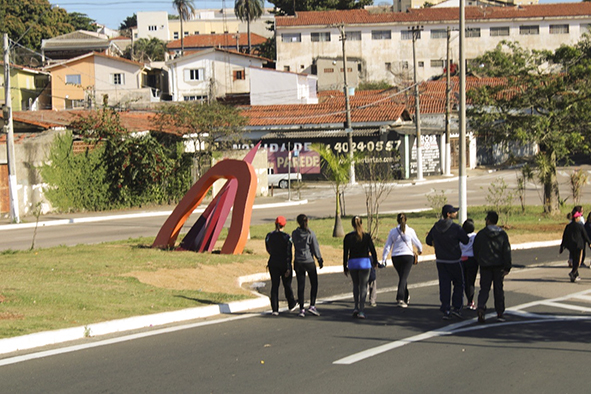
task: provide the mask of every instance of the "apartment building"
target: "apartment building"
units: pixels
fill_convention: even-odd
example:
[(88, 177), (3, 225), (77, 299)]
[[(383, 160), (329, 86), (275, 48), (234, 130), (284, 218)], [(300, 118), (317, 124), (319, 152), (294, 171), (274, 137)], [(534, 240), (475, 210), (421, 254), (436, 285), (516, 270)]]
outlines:
[[(435, 8), (411, 9), (404, 13), (362, 10), (299, 12), (294, 16), (276, 17), (277, 70), (319, 75), (319, 86), (325, 86), (323, 73), (332, 75), (341, 69), (330, 70), (325, 65), (329, 59), (333, 59), (335, 65), (342, 65), (343, 52), (339, 25), (344, 25), (346, 39), (345, 43), (348, 72), (354, 74), (359, 81), (386, 81), (397, 86), (413, 79), (413, 29), (418, 30), (415, 49), (418, 67), (417, 72), (419, 80), (427, 80), (444, 72), (447, 49), (447, 29), (451, 28), (450, 49), (452, 62), (457, 62), (459, 58), (459, 41), (458, 36), (459, 8)], [(468, 61), (495, 47), (502, 40), (518, 42), (524, 48), (553, 50), (563, 44), (571, 45), (577, 42), (589, 29), (591, 22), (591, 2), (578, 3), (548, 4), (499, 7), (466, 7), (466, 41), (465, 56)], [(356, 66), (350, 67), (351, 61)]]

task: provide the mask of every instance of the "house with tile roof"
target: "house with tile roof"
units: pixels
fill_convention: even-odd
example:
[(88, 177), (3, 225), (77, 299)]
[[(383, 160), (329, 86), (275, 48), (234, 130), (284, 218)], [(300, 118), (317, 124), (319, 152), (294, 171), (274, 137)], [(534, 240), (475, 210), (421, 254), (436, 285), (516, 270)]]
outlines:
[(65, 60), (74, 58), (92, 52), (104, 53), (111, 56), (120, 56), (124, 53), (117, 43), (117, 40), (113, 41), (105, 34), (81, 30), (42, 40), (41, 49), (44, 64), (51, 64)]
[[(185, 54), (201, 50), (213, 48), (232, 50), (239, 52), (246, 53), (248, 46), (248, 35), (245, 33), (226, 33), (224, 34), (212, 34), (208, 35), (204, 34), (193, 35), (189, 35), (184, 38), (184, 42)], [(181, 49), (181, 39), (175, 39), (167, 44), (167, 49), (172, 56), (180, 55)], [(254, 52), (258, 46), (266, 42), (267, 38), (255, 33), (251, 33), (251, 44)]]
[(91, 108), (101, 108), (106, 97), (108, 106), (116, 106), (122, 108), (127, 108), (135, 106), (145, 106), (153, 102), (159, 101), (159, 92), (155, 89), (147, 86), (146, 80), (145, 65), (137, 62), (100, 53), (90, 53), (49, 66), (44, 69), (51, 74), (52, 109), (57, 110)]
[(250, 93), (250, 71), (254, 68), (261, 68), (268, 63), (269, 59), (218, 48), (210, 48), (170, 60), (166, 62), (169, 72), (169, 91), (173, 101), (207, 101), (213, 98), (217, 98), (232, 94)]
[[(360, 81), (385, 81), (398, 86), (413, 79), (413, 51), (412, 28), (420, 28), (420, 38), (416, 40), (417, 72), (419, 80), (426, 80), (443, 73), (446, 60), (447, 27), (457, 30), (459, 22), (459, 8), (423, 8), (410, 9), (406, 12), (375, 12), (368, 9), (333, 11), (299, 12), (294, 16), (277, 16), (275, 25), (277, 56), (276, 69), (314, 74), (319, 76), (319, 85), (323, 86), (323, 78), (318, 68), (319, 59), (333, 59), (337, 64), (342, 61), (342, 47), (338, 25), (344, 24), (347, 61), (356, 64), (351, 69)], [(494, 49), (501, 40), (517, 42), (524, 48), (553, 50), (563, 44), (573, 45), (591, 27), (591, 2), (577, 3), (546, 4), (497, 7), (466, 7), (466, 59), (470, 61), (488, 50)], [(451, 60), (456, 63), (459, 58), (459, 43), (457, 31), (452, 31), (450, 42)]]
[[(50, 74), (39, 69), (10, 64), (10, 72), (11, 102), (13, 111), (47, 109), (51, 106), (50, 79)], [(4, 62), (0, 61), (0, 105), (4, 105), (5, 101), (5, 86), (4, 81), (5, 75)]]

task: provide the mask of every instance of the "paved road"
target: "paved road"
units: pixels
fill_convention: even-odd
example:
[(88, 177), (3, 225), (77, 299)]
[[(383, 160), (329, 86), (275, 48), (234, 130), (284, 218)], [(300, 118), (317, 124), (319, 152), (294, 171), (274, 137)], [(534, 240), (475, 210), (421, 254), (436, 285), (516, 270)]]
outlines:
[(445, 392), (464, 393), (512, 393), (589, 392), (585, 370), (591, 348), (588, 332), (591, 327), (591, 270), (582, 273), (583, 281), (574, 285), (567, 281), (565, 265), (515, 269), (506, 280), (508, 323), (496, 323), (492, 318), (484, 325), (476, 324), (474, 312), (466, 311), (464, 320), (443, 321), (437, 307), (437, 287), (434, 281), (420, 281), (430, 268), (428, 263), (414, 268), (410, 276), (416, 280), (411, 288), (412, 300), (408, 310), (394, 307), (395, 294), (391, 291), (379, 294), (378, 307), (368, 310), (368, 319), (364, 321), (351, 319), (352, 302), (350, 295), (325, 297), (319, 306), (322, 316), (301, 318), (292, 313), (282, 313), (278, 318), (256, 312), (198, 322), (106, 340), (90, 339), (76, 343), (78, 347), (54, 349), (58, 354), (35, 359), (0, 359), (1, 392), (16, 393), (273, 393), (285, 391), (296, 393), (390, 393), (394, 392), (423, 393)]
[[(73, 245), (111, 241), (146, 236), (155, 236), (167, 217), (166, 211), (157, 216), (137, 217), (58, 226), (47, 226), (38, 228), (35, 236), (35, 228), (12, 228), (8, 230), (2, 230), (0, 225), (0, 250), (12, 249), (17, 250), (30, 249), (34, 239), (34, 247), (48, 247), (60, 245)], [(438, 193), (444, 192), (450, 202), (458, 201), (458, 178), (437, 179), (413, 185), (407, 183), (395, 186), (387, 199), (380, 205), (381, 213), (392, 213), (429, 208), (426, 196), (435, 189)], [(282, 207), (280, 212), (288, 218), (294, 218), (302, 211), (312, 218), (334, 216), (334, 193), (331, 186), (325, 185), (304, 189), (301, 198), (308, 200), (307, 204)], [(468, 202), (472, 205), (484, 205), (489, 186), (500, 177), (512, 188), (516, 182), (516, 170), (509, 170), (489, 173), (484, 171), (471, 171), (468, 180)], [(345, 193), (345, 213), (349, 215), (365, 215), (365, 195), (360, 185), (348, 188)], [(266, 205), (270, 207), (253, 210), (252, 224), (270, 223), (277, 214), (277, 205)], [(527, 204), (541, 204), (539, 186), (528, 182)], [(559, 174), (562, 196), (569, 196), (568, 171), (563, 169)], [(277, 191), (272, 202), (268, 199), (261, 203), (287, 202), (287, 191)], [(85, 215), (51, 215), (42, 218), (43, 221), (84, 216)], [(183, 231), (187, 231), (197, 218), (195, 214), (188, 221)], [(591, 194), (591, 185), (586, 185), (584, 196)], [(297, 197), (294, 192), (293, 198)]]

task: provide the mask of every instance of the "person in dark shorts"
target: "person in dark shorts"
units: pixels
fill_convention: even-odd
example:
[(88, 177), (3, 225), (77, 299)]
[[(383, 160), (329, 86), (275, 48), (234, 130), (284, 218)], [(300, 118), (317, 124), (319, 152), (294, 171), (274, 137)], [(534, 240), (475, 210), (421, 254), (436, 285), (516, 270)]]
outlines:
[(278, 298), (280, 282), (283, 282), (285, 297), (288, 303), (288, 307), (291, 311), (297, 305), (294, 296), (291, 285), (292, 281), (292, 244), (290, 236), (283, 231), (286, 224), (286, 219), (282, 216), (278, 216), (275, 221), (275, 231), (269, 232), (265, 238), (265, 243), (266, 249), (270, 256), (267, 265), (271, 278), (272, 287), (271, 288), (271, 297), (272, 315), (277, 316), (279, 313), (279, 305)]

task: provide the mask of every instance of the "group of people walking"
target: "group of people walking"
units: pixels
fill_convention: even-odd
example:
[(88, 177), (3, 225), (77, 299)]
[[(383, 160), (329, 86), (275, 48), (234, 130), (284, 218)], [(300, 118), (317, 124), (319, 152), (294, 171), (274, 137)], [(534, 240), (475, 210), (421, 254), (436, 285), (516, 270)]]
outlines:
[[(454, 316), (462, 318), (463, 298), (465, 292), (468, 308), (477, 311), (479, 323), (484, 323), (486, 306), (492, 286), (494, 290), (494, 304), (498, 321), (504, 321), (505, 304), (504, 300), (503, 279), (511, 269), (511, 248), (507, 234), (498, 225), (498, 214), (493, 211), (488, 212), (485, 221), (485, 227), (476, 233), (473, 220), (469, 219), (461, 226), (454, 222), (459, 209), (446, 204), (442, 209), (442, 218), (433, 225), (426, 238), (426, 243), (434, 247), (439, 280), (440, 308), (445, 320)], [(351, 223), (353, 230), (345, 236), (343, 243), (343, 273), (352, 279), (354, 304), (353, 318), (366, 319), (365, 308), (368, 289), (377, 290), (370, 285), (372, 273), (375, 281), (375, 268), (385, 266), (389, 255), (399, 277), (396, 299), (398, 307), (407, 308), (410, 302), (408, 280), (412, 266), (418, 263), (418, 255), (422, 254), (423, 247), (414, 230), (407, 223), (407, 217), (403, 212), (397, 215), (397, 226), (390, 230), (380, 259), (377, 254), (372, 238), (363, 228), (362, 219), (358, 216), (353, 217)], [(316, 316), (320, 315), (315, 305), (318, 287), (318, 279), (315, 258), (320, 269), (324, 266), (316, 236), (308, 226), (308, 218), (302, 214), (297, 217), (298, 227), (292, 233), (291, 237), (283, 231), (287, 221), (282, 215), (276, 218), (274, 231), (267, 234), (265, 242), (270, 256), (268, 265), (272, 283), (271, 294), (272, 315), (279, 315), (278, 298), (279, 285), (282, 280), (289, 309), (294, 311), (299, 304), (299, 316), (305, 317), (307, 312)], [(294, 252), (293, 263), (298, 285), (297, 303), (291, 288), (292, 244)], [(309, 278), (311, 287), (309, 308), (305, 309), (304, 300), (306, 273)], [(480, 267), (480, 291), (475, 304), (475, 280)]]

